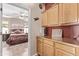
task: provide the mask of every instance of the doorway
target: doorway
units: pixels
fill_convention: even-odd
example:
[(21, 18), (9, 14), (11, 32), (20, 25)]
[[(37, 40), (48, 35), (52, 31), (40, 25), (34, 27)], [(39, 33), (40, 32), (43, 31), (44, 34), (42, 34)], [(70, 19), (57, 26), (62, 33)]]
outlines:
[(3, 7), (2, 23), (2, 56), (28, 56), (28, 26), (29, 28), (28, 24), (29, 14), (29, 9), (24, 9), (22, 6), (24, 5), (22, 3), (18, 4), (20, 3), (15, 4), (14, 2), (14, 4), (4, 3), (2, 7)]

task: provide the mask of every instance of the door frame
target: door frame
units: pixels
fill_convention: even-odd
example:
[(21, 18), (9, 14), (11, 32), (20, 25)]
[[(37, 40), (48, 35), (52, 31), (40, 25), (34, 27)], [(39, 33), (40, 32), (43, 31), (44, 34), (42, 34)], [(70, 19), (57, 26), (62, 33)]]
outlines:
[(32, 23), (31, 19), (32, 20), (31, 12), (31, 8), (27, 9), (29, 10), (29, 13), (28, 20), (29, 18), (28, 23), (28, 56), (31, 56), (31, 41), (32, 43), (31, 38), (31, 32), (32, 26), (31, 28)]
[[(0, 12), (0, 56), (2, 56), (2, 11), (1, 9)], [(0, 3), (0, 8), (2, 9), (2, 3)]]

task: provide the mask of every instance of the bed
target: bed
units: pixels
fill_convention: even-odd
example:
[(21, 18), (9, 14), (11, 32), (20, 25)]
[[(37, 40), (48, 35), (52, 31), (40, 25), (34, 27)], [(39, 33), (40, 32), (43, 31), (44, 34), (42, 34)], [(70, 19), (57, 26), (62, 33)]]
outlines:
[(14, 45), (26, 42), (28, 42), (28, 34), (26, 33), (21, 32), (20, 30), (16, 30), (16, 32), (15, 30), (13, 34), (12, 32), (9, 37), (6, 41), (6, 43), (10, 45)]

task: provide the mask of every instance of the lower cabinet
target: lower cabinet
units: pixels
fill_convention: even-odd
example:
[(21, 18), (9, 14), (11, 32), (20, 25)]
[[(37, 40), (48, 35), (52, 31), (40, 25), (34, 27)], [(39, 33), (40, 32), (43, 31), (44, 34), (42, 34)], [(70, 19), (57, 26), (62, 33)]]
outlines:
[(37, 54), (42, 56), (43, 54), (43, 43), (40, 38), (39, 40), (38, 38), (37, 43)]
[(55, 51), (55, 56), (75, 56), (73, 54), (66, 52), (62, 50), (56, 48)]
[(77, 47), (76, 50), (76, 56), (79, 56), (79, 47)]
[(61, 41), (57, 41), (50, 39), (45, 39), (47, 38), (43, 39), (45, 38), (38, 38), (37, 41), (37, 54), (41, 56), (79, 56), (79, 46), (66, 43), (60, 42)]
[(64, 43), (60, 44), (62, 43), (56, 43), (55, 41), (55, 49), (56, 47), (55, 51), (57, 48), (63, 51), (65, 51), (74, 55), (75, 55), (75, 47), (71, 46), (72, 45), (62, 44)]
[[(46, 40), (42, 38), (38, 38), (37, 41), (37, 54), (41, 56), (53, 56), (54, 54), (54, 50), (53, 43), (50, 41)], [(48, 42), (48, 43), (47, 44), (47, 42)]]
[(46, 56), (54, 56), (54, 47), (50, 45), (46, 44), (44, 44), (44, 50), (43, 55)]

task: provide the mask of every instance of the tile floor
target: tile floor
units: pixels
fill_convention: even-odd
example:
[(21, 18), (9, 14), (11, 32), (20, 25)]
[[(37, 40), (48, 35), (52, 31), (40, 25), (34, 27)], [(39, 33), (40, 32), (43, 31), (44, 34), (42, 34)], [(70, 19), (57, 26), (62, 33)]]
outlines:
[(6, 45), (6, 42), (3, 42), (2, 55), (5, 56), (28, 56), (28, 43), (24, 43), (11, 46), (10, 47), (7, 43)]

